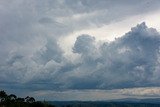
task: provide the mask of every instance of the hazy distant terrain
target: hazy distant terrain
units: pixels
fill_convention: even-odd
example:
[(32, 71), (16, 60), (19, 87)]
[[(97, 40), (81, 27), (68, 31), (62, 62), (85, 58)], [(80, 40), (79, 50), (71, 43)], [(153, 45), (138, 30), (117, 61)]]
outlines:
[(57, 107), (160, 107), (160, 103), (156, 103), (148, 102), (149, 103), (145, 102), (128, 102), (130, 101), (122, 102), (124, 101), (120, 102), (122, 101), (118, 102), (118, 101), (116, 102), (112, 101), (114, 102), (100, 101), (54, 101), (52, 102), (48, 102), (51, 104), (55, 105)]

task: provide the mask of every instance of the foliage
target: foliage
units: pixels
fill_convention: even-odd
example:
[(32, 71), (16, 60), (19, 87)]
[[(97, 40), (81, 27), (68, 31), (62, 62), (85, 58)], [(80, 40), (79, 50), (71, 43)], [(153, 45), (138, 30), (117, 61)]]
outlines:
[(17, 96), (13, 94), (7, 95), (5, 91), (0, 91), (0, 107), (56, 107), (54, 105), (50, 105), (46, 103), (38, 101), (37, 101), (32, 97), (26, 96), (28, 97), (23, 98), (17, 97)]

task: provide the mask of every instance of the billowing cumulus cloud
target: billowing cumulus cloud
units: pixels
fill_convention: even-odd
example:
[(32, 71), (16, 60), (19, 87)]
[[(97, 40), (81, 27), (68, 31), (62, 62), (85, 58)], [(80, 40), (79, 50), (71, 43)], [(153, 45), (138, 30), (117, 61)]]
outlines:
[[(99, 45), (95, 45), (94, 37), (83, 35), (78, 37), (73, 49), (76, 50), (81, 55), (80, 60), (82, 61), (80, 65), (74, 72), (71, 73), (72, 77), (68, 78), (70, 80), (74, 82), (72, 83), (71, 87), (73, 88), (75, 87), (80, 88), (100, 88), (104, 89), (119, 88), (140, 87), (145, 86), (159, 86), (159, 76), (157, 76), (158, 71), (157, 70), (159, 67), (159, 55), (160, 37), (159, 33), (154, 29), (153, 28), (149, 28), (144, 24), (146, 23), (141, 23), (131, 29), (131, 31), (127, 33), (123, 36), (119, 38), (112, 42), (106, 42)], [(86, 52), (88, 53), (83, 53)], [(92, 54), (87, 54), (90, 53)]]
[(77, 38), (77, 39), (74, 45), (73, 52), (75, 53), (79, 53), (82, 54), (80, 53), (84, 54), (94, 50), (95, 45), (94, 47), (95, 38), (88, 35), (82, 35), (78, 37)]

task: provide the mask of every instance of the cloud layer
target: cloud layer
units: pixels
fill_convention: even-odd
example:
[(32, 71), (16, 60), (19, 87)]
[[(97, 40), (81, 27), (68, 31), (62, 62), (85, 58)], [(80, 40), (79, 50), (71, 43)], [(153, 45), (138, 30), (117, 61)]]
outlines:
[(42, 91), (44, 90), (35, 91), (27, 94), (34, 96), (35, 96), (41, 99), (41, 100), (45, 99), (54, 100), (58, 101), (57, 100), (63, 101), (61, 100), (68, 101), (98, 101), (110, 100), (117, 99), (127, 99), (132, 98), (130, 100), (135, 98), (135, 100), (147, 98), (156, 98), (160, 97), (160, 88), (158, 87), (147, 87), (143, 88), (132, 88), (122, 89), (104, 90), (93, 89), (87, 90), (75, 90), (57, 91), (48, 90)]
[(66, 58), (65, 51), (61, 48), (59, 44), (65, 45), (61, 39), (75, 32), (87, 29), (96, 28), (125, 19), (132, 16), (154, 11), (154, 10), (159, 9), (159, 0), (152, 1), (148, 0), (123, 1), (102, 0), (98, 2), (94, 0), (61, 0), (63, 1), (55, 0), (47, 0), (45, 1), (41, 0), (37, 1), (29, 0), (16, 0), (12, 1), (6, 0), (1, 0), (0, 3), (0, 74), (0, 87), (5, 90), (16, 90), (18, 89), (27, 91), (40, 90), (51, 90), (86, 89), (112, 89), (127, 88), (142, 87), (159, 86), (160, 76), (160, 34), (153, 28), (148, 28), (145, 23), (138, 24), (137, 26), (132, 28), (129, 32), (111, 42), (97, 41), (95, 36), (85, 34), (79, 35), (74, 42), (69, 58)]
[(159, 72), (159, 66), (160, 62), (159, 58), (160, 54), (160, 35), (155, 29), (147, 27), (144, 22), (132, 28), (130, 32), (126, 33), (123, 37), (117, 38), (112, 42), (104, 42), (96, 41), (94, 37), (84, 34), (79, 36), (75, 42), (73, 49), (73, 54), (78, 55), (74, 61), (72, 61), (63, 57), (63, 51), (54, 44), (54, 41), (48, 39), (42, 42), (45, 46), (41, 47), (30, 56), (19, 52), (19, 53), (13, 51), (9, 53), (9, 57), (6, 58), (1, 65), (0, 71), (1, 71), (0, 79), (1, 83), (1, 87), (10, 87), (9, 84), (12, 83), (12, 88), (16, 87), (37, 90), (42, 89), (40, 90), (47, 89), (45, 90), (51, 89), (55, 90), (59, 89), (63, 90), (68, 89), (109, 89), (126, 88), (139, 87), (158, 86), (160, 85), (159, 80), (160, 79)]

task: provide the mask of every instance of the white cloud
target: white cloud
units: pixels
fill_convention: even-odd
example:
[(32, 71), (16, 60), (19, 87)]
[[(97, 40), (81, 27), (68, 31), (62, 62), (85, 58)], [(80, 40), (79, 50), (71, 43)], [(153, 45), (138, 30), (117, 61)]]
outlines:
[(160, 95), (160, 87), (147, 87), (143, 88), (138, 88), (124, 89), (118, 90), (120, 94), (121, 92), (122, 96), (124, 94), (125, 95), (132, 96), (147, 97), (159, 97)]
[(56, 91), (48, 90), (42, 91), (44, 90), (35, 91), (28, 94), (35, 96), (33, 97), (39, 98), (39, 100), (44, 100), (44, 99), (60, 101), (75, 101), (73, 100), (78, 101), (97, 101), (114, 100), (118, 99), (133, 98), (139, 99), (152, 98), (156, 98), (160, 96), (160, 88), (158, 87), (141, 87), (137, 88), (132, 88), (122, 89), (104, 90), (100, 90), (96, 89), (92, 90), (93, 89), (87, 90), (72, 90)]

